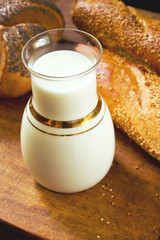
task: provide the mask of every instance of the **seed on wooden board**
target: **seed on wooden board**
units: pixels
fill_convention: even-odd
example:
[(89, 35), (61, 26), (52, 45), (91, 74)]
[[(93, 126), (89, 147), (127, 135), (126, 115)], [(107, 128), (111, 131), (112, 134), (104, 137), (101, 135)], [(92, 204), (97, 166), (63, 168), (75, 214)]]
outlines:
[(110, 223), (110, 221), (107, 221), (106, 224), (109, 225)]

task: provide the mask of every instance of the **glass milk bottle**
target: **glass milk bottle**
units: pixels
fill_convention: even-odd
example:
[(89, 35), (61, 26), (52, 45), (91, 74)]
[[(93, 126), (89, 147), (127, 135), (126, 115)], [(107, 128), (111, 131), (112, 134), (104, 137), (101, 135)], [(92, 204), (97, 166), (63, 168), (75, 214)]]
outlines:
[(38, 183), (51, 190), (64, 193), (71, 193), (85, 190), (97, 184), (107, 173), (111, 166), (113, 160), (115, 147), (115, 138), (112, 120), (108, 109), (102, 97), (97, 93), (96, 78), (96, 67), (100, 60), (102, 55), (102, 48), (98, 40), (90, 34), (74, 29), (57, 29), (44, 32), (32, 38), (24, 47), (22, 53), (22, 58), (23, 62), (31, 74), (32, 91), (33, 95), (29, 100), (24, 111), (21, 128), (21, 148), (24, 161), (29, 171)]

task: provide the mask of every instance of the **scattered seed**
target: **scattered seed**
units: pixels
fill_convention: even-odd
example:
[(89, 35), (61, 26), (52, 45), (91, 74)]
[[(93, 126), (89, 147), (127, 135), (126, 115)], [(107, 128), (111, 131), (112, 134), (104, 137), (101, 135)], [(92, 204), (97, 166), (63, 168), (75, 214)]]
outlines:
[(111, 195), (111, 198), (114, 198), (114, 195)]
[(105, 196), (105, 193), (102, 193), (102, 196)]
[(130, 216), (131, 214), (131, 212), (127, 212), (129, 213), (126, 215)]
[(115, 204), (114, 202), (111, 203), (113, 207)]
[(101, 218), (101, 221), (104, 221), (104, 218)]
[(97, 235), (97, 238), (100, 239), (100, 237), (101, 236)]
[(109, 225), (110, 223), (110, 221), (107, 221), (106, 224)]
[(109, 189), (110, 192), (112, 192), (112, 189)]
[(101, 185), (102, 188), (106, 187), (104, 186), (106, 185)]
[(159, 197), (159, 194), (157, 193), (154, 195), (157, 197)]

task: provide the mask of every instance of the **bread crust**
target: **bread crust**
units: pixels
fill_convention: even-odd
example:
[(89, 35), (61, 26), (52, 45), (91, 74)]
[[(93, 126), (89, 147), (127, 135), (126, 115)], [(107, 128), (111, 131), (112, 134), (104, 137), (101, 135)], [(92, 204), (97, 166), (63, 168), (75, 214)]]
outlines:
[(98, 92), (102, 95), (108, 106), (114, 123), (116, 127), (121, 129), (124, 132), (147, 152), (153, 157), (160, 161), (160, 143), (159, 139), (160, 127), (160, 90), (159, 86), (160, 80), (160, 76), (147, 65), (131, 56), (126, 55), (122, 57), (108, 50), (104, 49), (103, 57), (97, 69), (97, 74)]
[(8, 98), (17, 97), (22, 95), (31, 90), (31, 81), (29, 73), (22, 63), (21, 56), (21, 52), (23, 47), (28, 40), (35, 35), (43, 31), (51, 29), (64, 27), (64, 19), (62, 14), (55, 4), (54, 4), (48, 0), (9, 0), (3, 2), (0, 6), (0, 71), (0, 98)]
[[(31, 89), (30, 76), (29, 72), (28, 71), (25, 67), (21, 60), (21, 52), (23, 47), (28, 40), (35, 35), (45, 30), (44, 28), (39, 26), (40, 25), (32, 24), (28, 23), (30, 24), (22, 23), (24, 24), (19, 24), (9, 28), (4, 29), (1, 33), (1, 46), (3, 45), (4, 52), (3, 61), (2, 59), (3, 65), (3, 69), (1, 73), (0, 92), (0, 96), (1, 98), (5, 98), (16, 97), (24, 94), (30, 90)], [(2, 49), (1, 47), (0, 53), (3, 53)]]
[(51, 29), (57, 27), (64, 27), (64, 19), (62, 14), (58, 7), (53, 3), (49, 0), (11, 0), (9, 1), (4, 1), (0, 6), (0, 23), (4, 26), (12, 26), (21, 23), (35, 23), (47, 29)]
[(6, 57), (5, 44), (3, 40), (3, 33), (4, 32), (0, 31), (0, 84), (1, 82), (1, 77), (3, 73), (4, 68), (6, 63)]
[(126, 51), (151, 65), (160, 73), (160, 20), (155, 20), (138, 12), (135, 8), (127, 6), (120, 0), (77, 0), (74, 5), (72, 13), (72, 18), (74, 22), (79, 29), (84, 30), (92, 34), (100, 40), (104, 47), (113, 50), (122, 49)]

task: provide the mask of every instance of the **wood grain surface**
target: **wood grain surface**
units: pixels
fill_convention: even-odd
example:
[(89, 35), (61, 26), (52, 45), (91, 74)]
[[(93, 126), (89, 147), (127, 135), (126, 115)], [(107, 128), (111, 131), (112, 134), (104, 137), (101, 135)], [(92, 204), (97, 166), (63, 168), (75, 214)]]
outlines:
[[(158, 240), (160, 235), (160, 165), (156, 160), (152, 158), (120, 131), (116, 129), (116, 150), (113, 164), (107, 176), (98, 184), (94, 187), (84, 192), (73, 194), (61, 194), (50, 191), (42, 187), (36, 183), (26, 168), (23, 161), (20, 148), (20, 128), (23, 111), (31, 93), (29, 93), (25, 96), (10, 100), (0, 100), (0, 240), (12, 239), (17, 240), (21, 239), (70, 240), (92, 240), (96, 239), (111, 240)], [(60, 8), (64, 15), (66, 23), (66, 27), (74, 27), (70, 16), (73, 0), (56, 0), (55, 2)]]

